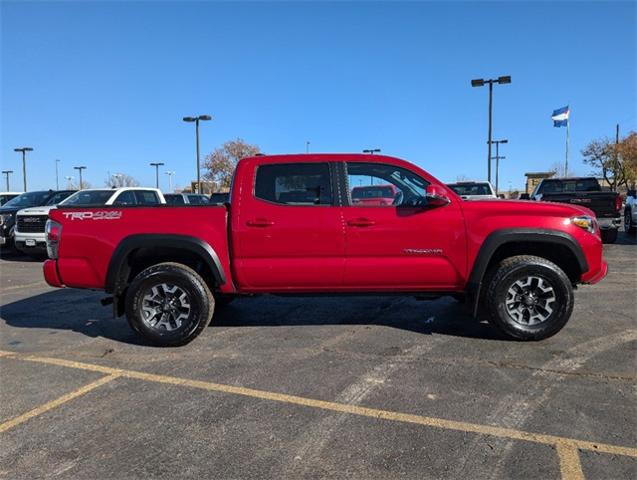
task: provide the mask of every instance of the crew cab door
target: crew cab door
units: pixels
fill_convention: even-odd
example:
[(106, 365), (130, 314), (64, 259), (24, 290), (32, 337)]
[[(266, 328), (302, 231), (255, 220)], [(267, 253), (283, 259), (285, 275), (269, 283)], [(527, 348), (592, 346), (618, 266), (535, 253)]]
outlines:
[[(345, 204), (343, 208), (346, 237), (344, 287), (354, 290), (374, 289), (391, 291), (429, 289), (454, 290), (462, 287), (466, 260), (466, 245), (464, 219), (456, 196), (447, 206), (416, 206), (426, 195), (426, 190), (430, 182), (421, 175), (403, 166), (381, 163), (348, 162), (343, 165), (343, 177), (347, 187)], [(395, 192), (392, 199), (388, 201), (389, 192)]]
[(333, 290), (341, 287), (343, 274), (344, 236), (342, 218), (333, 173), (334, 165), (327, 162), (287, 163), (276, 163), (269, 160), (262, 164), (251, 163), (235, 175), (241, 180), (239, 205), (231, 204), (234, 268), (234, 276), (240, 289), (244, 291), (298, 291)]

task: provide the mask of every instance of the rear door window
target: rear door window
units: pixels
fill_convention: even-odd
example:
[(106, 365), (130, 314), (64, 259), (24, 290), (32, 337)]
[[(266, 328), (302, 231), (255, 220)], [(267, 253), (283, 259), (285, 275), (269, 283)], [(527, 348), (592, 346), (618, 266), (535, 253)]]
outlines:
[(294, 206), (310, 206), (333, 205), (333, 191), (331, 183), (329, 163), (289, 163), (287, 164), (280, 164), (262, 165), (258, 167), (255, 184), (255, 198), (278, 204)]
[(128, 190), (130, 191), (124, 191), (119, 194), (113, 203), (113, 205), (133, 205), (137, 204), (135, 196), (133, 192), (133, 191)]
[(159, 199), (156, 193), (152, 191), (141, 190), (134, 191), (136, 199), (138, 204), (143, 205), (151, 205), (160, 204)]

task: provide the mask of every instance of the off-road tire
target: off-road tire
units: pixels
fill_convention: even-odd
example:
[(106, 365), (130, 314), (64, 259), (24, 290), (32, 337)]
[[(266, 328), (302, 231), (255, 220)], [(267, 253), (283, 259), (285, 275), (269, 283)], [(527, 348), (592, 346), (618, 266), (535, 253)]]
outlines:
[[(561, 330), (570, 318), (574, 303), (573, 291), (570, 279), (557, 265), (541, 257), (526, 255), (522, 255), (507, 258), (501, 262), (486, 276), (488, 282), (485, 286), (483, 301), (489, 321), (494, 326), (508, 337), (519, 340), (541, 340), (549, 337)], [(520, 288), (517, 282), (524, 283), (530, 279), (541, 279), (543, 288), (550, 287), (555, 300), (549, 303), (551, 312), (547, 314), (548, 310), (542, 310), (543, 314), (548, 316), (545, 319), (535, 324), (525, 324), (514, 319), (517, 310), (510, 309), (506, 302), (518, 297), (512, 296), (510, 292)], [(537, 285), (537, 280), (532, 280), (529, 289), (533, 290), (534, 281)], [(524, 311), (524, 302), (519, 302)], [(535, 297), (531, 291), (531, 299)]]
[[(198, 336), (209, 323), (214, 312), (215, 301), (206, 283), (198, 273), (183, 264), (167, 262), (149, 267), (138, 274), (131, 283), (127, 290), (126, 297), (126, 313), (127, 319), (132, 329), (152, 344), (164, 347), (169, 347), (185, 345)], [(171, 298), (177, 301), (184, 317), (178, 325), (175, 320), (164, 322), (163, 315), (157, 325), (151, 325), (153, 319), (147, 320), (142, 306), (148, 306), (151, 301), (155, 303), (153, 291), (160, 292), (158, 298), (167, 291), (166, 287), (175, 291), (163, 296), (170, 298), (172, 293), (185, 293), (185, 297), (176, 295)]]
[(612, 244), (616, 242), (618, 235), (618, 229), (616, 228), (613, 228), (609, 229), (601, 230), (601, 238), (603, 243), (608, 244)]

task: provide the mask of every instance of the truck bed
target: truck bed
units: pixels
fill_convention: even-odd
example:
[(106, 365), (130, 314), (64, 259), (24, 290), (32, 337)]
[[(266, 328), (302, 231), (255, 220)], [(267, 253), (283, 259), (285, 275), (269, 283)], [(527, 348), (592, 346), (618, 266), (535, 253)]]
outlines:
[[(227, 220), (228, 212), (224, 205), (201, 206), (197, 205), (157, 205), (151, 206), (68, 207), (55, 209), (50, 212), (50, 218), (62, 225), (62, 237), (57, 270), (63, 284), (70, 287), (100, 289), (104, 289), (110, 261), (118, 245), (128, 237), (141, 234), (173, 235), (190, 235), (207, 243), (214, 248), (227, 279), (231, 278), (228, 248)], [(145, 247), (152, 251), (152, 244)]]

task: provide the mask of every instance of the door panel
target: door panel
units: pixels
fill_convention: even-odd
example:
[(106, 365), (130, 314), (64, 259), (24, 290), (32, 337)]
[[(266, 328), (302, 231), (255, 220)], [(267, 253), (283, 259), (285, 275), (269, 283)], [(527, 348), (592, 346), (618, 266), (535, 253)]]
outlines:
[(336, 290), (342, 286), (344, 262), (344, 233), (341, 207), (335, 205), (335, 193), (331, 185), (331, 174), (327, 163), (301, 164), (263, 164), (261, 172), (246, 175), (242, 174), (243, 179), (255, 179), (256, 185), (242, 185), (244, 194), (241, 198), (238, 214), (233, 220), (232, 232), (234, 240), (235, 277), (243, 291), (291, 291)]
[(445, 207), (420, 210), (396, 207), (387, 208), (359, 207), (344, 207), (343, 212), (346, 223), (351, 219), (366, 219), (375, 223), (369, 227), (346, 225), (346, 255), (344, 283), (347, 287), (361, 286), (394, 289), (404, 288), (408, 289), (424, 287), (445, 289), (457, 287), (461, 280), (461, 270), (464, 265), (464, 226), (461, 214), (457, 206), (449, 205)]
[(353, 162), (347, 164), (348, 206), (343, 207), (346, 236), (344, 286), (349, 289), (361, 288), (385, 290), (456, 289), (461, 286), (466, 261), (465, 228), (460, 206), (453, 202), (443, 207), (407, 207), (414, 199), (425, 195), (429, 182), (414, 172), (405, 168), (389, 164)]

